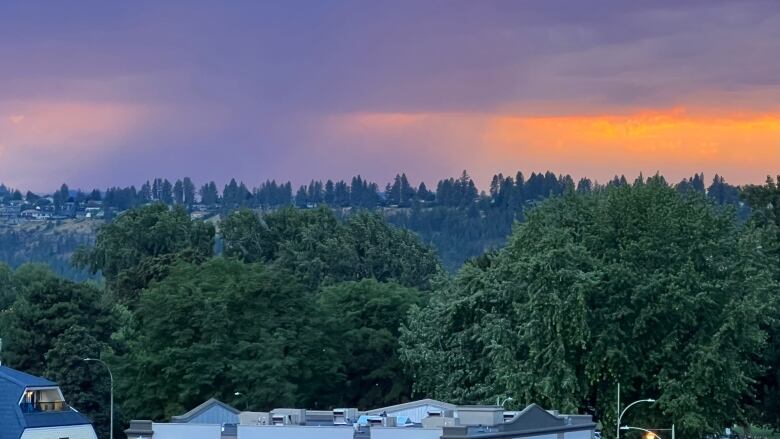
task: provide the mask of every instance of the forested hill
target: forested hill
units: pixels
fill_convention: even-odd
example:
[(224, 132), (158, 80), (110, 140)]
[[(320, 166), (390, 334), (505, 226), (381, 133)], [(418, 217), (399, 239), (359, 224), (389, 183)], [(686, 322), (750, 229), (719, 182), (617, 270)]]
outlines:
[[(579, 192), (569, 186), (563, 196), (514, 204), (517, 185), (507, 183), (460, 206), (457, 195), (427, 207), (420, 199), (408, 207), (375, 207), (418, 227), (427, 224), (442, 244), (461, 244), (441, 230), (468, 220), (484, 235), (466, 235), (470, 245), (500, 231), (488, 228), (520, 212), (523, 216), (502, 248), (468, 261), (452, 276), (444, 272), (434, 251), (407, 230), (388, 225), (384, 217), (368, 210), (279, 207), (262, 215), (245, 207), (225, 215), (220, 222), (194, 220), (187, 208), (156, 203), (127, 210), (96, 232), (94, 243), (73, 254), (74, 265), (104, 276), (101, 283), (69, 281), (40, 265), (26, 264), (14, 270), (0, 263), (0, 333), (4, 342), (3, 361), (10, 366), (58, 382), (74, 407), (94, 420), (100, 437), (107, 437), (111, 382), (104, 369), (81, 358), (104, 358), (116, 377), (116, 434), (132, 419), (167, 420), (213, 397), (257, 412), (279, 407), (333, 408), (386, 406), (426, 397), (466, 404), (486, 404), (501, 395), (514, 395), (507, 408), (518, 410), (533, 402), (563, 411), (593, 414), (602, 425), (615, 425), (614, 395), (619, 382), (626, 401), (654, 396), (657, 406), (633, 414), (638, 425), (657, 425), (674, 418), (679, 439), (699, 439), (730, 425), (780, 425), (780, 179), (744, 189), (741, 195), (754, 210), (744, 222), (696, 189), (674, 188), (658, 176)], [(470, 181), (453, 179), (451, 194), (474, 194)], [(446, 220), (436, 224), (433, 216), (442, 214)], [(717, 186), (708, 195), (716, 200)]]
[(14, 268), (29, 262), (40, 262), (49, 265), (54, 272), (72, 280), (83, 280), (90, 277), (87, 273), (73, 267), (69, 261), (73, 253), (80, 246), (91, 245), (94, 241), (97, 230), (103, 222), (97, 220), (70, 219), (55, 221), (30, 221), (17, 224), (0, 224), (0, 261)]
[[(190, 178), (174, 181), (158, 178), (139, 187), (115, 187), (87, 192), (70, 190), (66, 184), (50, 195), (41, 195), (0, 186), (0, 206), (16, 206), (18, 212), (51, 212), (51, 219), (31, 221), (22, 218), (10, 224), (7, 218), (0, 218), (0, 261), (14, 267), (30, 261), (47, 263), (59, 274), (79, 281), (85, 275), (69, 266), (68, 259), (77, 246), (92, 243), (96, 228), (128, 209), (152, 203), (185, 206), (195, 217), (214, 221), (241, 207), (267, 212), (291, 205), (304, 210), (325, 204), (345, 216), (357, 210), (378, 210), (393, 224), (417, 233), (423, 241), (436, 249), (445, 268), (454, 272), (468, 259), (504, 245), (515, 221), (523, 221), (525, 212), (541, 200), (570, 191), (585, 193), (630, 184), (623, 175), (603, 184), (584, 178), (576, 182), (568, 175), (557, 175), (552, 172), (534, 173), (527, 177), (520, 171), (513, 176), (495, 175), (488, 189), (480, 191), (465, 170), (460, 177), (440, 180), (434, 189), (429, 189), (424, 182), (412, 186), (405, 174), (398, 175), (381, 190), (379, 185), (357, 176), (350, 181), (312, 181), (293, 192), (292, 184), (268, 181), (250, 190), (244, 183), (232, 180), (220, 191), (214, 182), (203, 184), (199, 190)], [(729, 184), (717, 174), (707, 187), (702, 173), (675, 184), (677, 191), (707, 194), (716, 204), (734, 205), (745, 217), (748, 211), (740, 201), (740, 188)], [(90, 210), (100, 220), (84, 218), (84, 210)]]

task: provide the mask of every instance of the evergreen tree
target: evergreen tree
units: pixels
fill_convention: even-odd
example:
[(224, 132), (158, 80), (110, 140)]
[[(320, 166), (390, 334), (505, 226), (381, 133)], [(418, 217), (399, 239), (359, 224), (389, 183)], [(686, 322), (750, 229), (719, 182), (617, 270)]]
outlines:
[(189, 207), (196, 203), (195, 196), (195, 185), (189, 177), (185, 177), (182, 183), (183, 197), (183, 201), (186, 206)]
[(28, 190), (24, 198), (26, 202), (31, 203), (33, 203), (39, 199), (40, 199), (40, 196)]
[(208, 206), (215, 206), (219, 201), (219, 196), (216, 185), (213, 181), (205, 184), (200, 188), (201, 203)]
[(324, 202), (330, 206), (335, 206), (335, 201), (336, 197), (335, 190), (335, 186), (332, 180), (328, 179), (325, 185)]
[(179, 178), (175, 183), (173, 187), (173, 200), (175, 204), (179, 205), (184, 203), (184, 194), (183, 183)]
[(147, 182), (142, 185), (138, 195), (140, 200), (139, 200), (141, 204), (145, 204), (151, 202), (153, 198), (152, 192), (152, 188), (148, 180)]
[(172, 186), (170, 182), (166, 179), (161, 183), (160, 190), (160, 201), (167, 205), (173, 205), (173, 199)]
[(295, 203), (296, 207), (303, 208), (307, 208), (309, 201), (306, 186), (301, 186), (298, 190), (295, 197)]
[(583, 194), (590, 193), (593, 189), (593, 185), (591, 180), (587, 178), (581, 178), (578, 183), (577, 186), (576, 191), (579, 193)]

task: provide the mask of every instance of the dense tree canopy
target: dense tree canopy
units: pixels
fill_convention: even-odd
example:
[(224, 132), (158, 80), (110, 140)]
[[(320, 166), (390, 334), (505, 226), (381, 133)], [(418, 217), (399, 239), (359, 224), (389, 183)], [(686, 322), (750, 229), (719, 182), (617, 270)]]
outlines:
[[(110, 351), (110, 347), (104, 342), (99, 341), (92, 335), (92, 331), (80, 326), (71, 326), (54, 340), (52, 346), (45, 355), (46, 369), (43, 375), (58, 383), (69, 405), (86, 414), (93, 420), (98, 437), (107, 437), (110, 420), (110, 380), (108, 372), (102, 365), (84, 361), (85, 358), (100, 358), (104, 352)], [(118, 419), (122, 418), (118, 415), (114, 416)], [(122, 428), (115, 428), (118, 432)]]
[(237, 257), (248, 262), (271, 262), (298, 273), (314, 288), (321, 284), (366, 278), (372, 278), (382, 281), (392, 280), (406, 286), (427, 289), (431, 277), (441, 270), (434, 251), (420, 243), (417, 237), (410, 232), (392, 227), (380, 215), (364, 212), (348, 216), (345, 221), (339, 220), (333, 211), (325, 207), (316, 209), (304, 210), (288, 208), (267, 214), (261, 219), (249, 211), (239, 211), (229, 216), (221, 226), (225, 255)]
[[(761, 365), (765, 368), (765, 372), (759, 381), (755, 407), (757, 419), (774, 426), (780, 430), (780, 318), (769, 324), (768, 330), (769, 334), (767, 354), (761, 361)], [(751, 206), (753, 214), (751, 220), (753, 224), (766, 229), (778, 237), (776, 244), (780, 239), (780, 175), (774, 180), (768, 177), (764, 185), (753, 185), (745, 187), (743, 194), (745, 201)], [(780, 244), (767, 250), (774, 255), (777, 265), (780, 266)]]
[(2, 314), (1, 324), (5, 334), (3, 355), (9, 364), (33, 374), (43, 374), (46, 367), (45, 355), (52, 347), (58, 337), (71, 327), (78, 326), (89, 328), (91, 334), (100, 340), (109, 340), (114, 327), (110, 309), (101, 296), (100, 290), (93, 286), (85, 283), (75, 283), (57, 277), (44, 266), (36, 265), (26, 265), (15, 271), (14, 278), (19, 293), (11, 308)]
[(90, 284), (76, 283), (57, 277), (43, 265), (25, 265), (16, 270), (11, 281), (17, 288), (18, 295), (9, 309), (0, 313), (0, 333), (3, 339), (3, 361), (11, 367), (54, 380), (60, 384), (71, 405), (95, 420), (98, 431), (108, 431), (108, 421), (105, 417), (107, 398), (106, 377), (88, 374), (89, 366), (79, 359), (87, 356), (97, 357), (110, 349), (111, 334), (117, 329), (111, 308), (103, 298), (100, 290)]
[(164, 277), (169, 266), (179, 260), (195, 262), (202, 262), (213, 255), (215, 230), (212, 225), (198, 221), (192, 221), (187, 211), (179, 206), (170, 208), (163, 204), (154, 204), (128, 211), (113, 222), (102, 227), (99, 232), (94, 247), (88, 249), (82, 248), (74, 257), (74, 263), (95, 273), (100, 272), (105, 278), (110, 290), (120, 302), (131, 304), (135, 302), (140, 291), (152, 281)]
[(512, 395), (520, 404), (533, 402), (563, 410), (590, 410), (607, 423), (614, 423), (615, 384), (621, 382), (627, 400), (655, 396), (658, 402), (654, 411), (647, 411), (646, 425), (672, 421), (687, 435), (715, 432), (732, 421), (745, 420), (740, 400), (752, 392), (754, 380), (761, 372), (753, 358), (766, 349), (766, 326), (777, 313), (776, 265), (767, 255), (767, 244), (774, 241), (765, 230), (740, 226), (733, 215), (716, 209), (696, 193), (680, 195), (657, 177), (631, 186), (623, 185), (588, 195), (571, 194), (542, 204), (515, 231), (506, 250), (467, 265), (449, 285), (434, 294), (429, 306), (413, 312), (402, 338), (402, 353), (420, 392), (461, 401), (489, 401), (497, 395)]
[[(325, 409), (340, 406), (372, 407), (402, 402), (413, 396), (431, 396), (463, 403), (494, 402), (497, 395), (512, 396), (517, 406), (533, 402), (558, 410), (591, 412), (606, 424), (614, 422), (615, 384), (621, 382), (624, 399), (653, 396), (659, 403), (642, 412), (644, 425), (676, 424), (687, 437), (715, 431), (733, 422), (780, 423), (780, 319), (777, 294), (780, 281), (780, 179), (740, 190), (717, 175), (707, 190), (701, 173), (670, 186), (659, 176), (633, 182), (619, 175), (604, 185), (551, 172), (495, 176), (485, 194), (464, 171), (459, 178), (442, 179), (433, 191), (400, 173), (381, 195), (377, 185), (358, 176), (349, 181), (312, 181), (298, 190), (294, 203), (291, 184), (268, 181), (253, 189), (233, 179), (220, 192), (213, 181), (202, 186), (197, 202), (193, 181), (156, 178), (141, 186), (88, 193), (59, 188), (57, 206), (63, 212), (72, 200), (102, 200), (108, 213), (137, 205), (100, 229), (94, 246), (80, 250), (73, 261), (106, 279), (103, 288), (62, 280), (41, 266), (27, 265), (14, 271), (0, 263), (0, 334), (6, 342), (5, 358), (11, 366), (58, 380), (72, 404), (97, 420), (101, 432), (106, 431), (107, 384), (101, 366), (82, 363), (83, 356), (101, 356), (110, 362), (118, 382), (117, 407), (131, 418), (168, 419), (214, 396), (241, 409), (263, 410), (286, 405)], [(8, 244), (7, 233), (0, 237), (0, 256), (27, 257)], [(461, 268), (456, 276), (447, 276), (430, 244), (436, 247), (449, 269)], [(24, 206), (45, 207), (48, 199), (32, 195)], [(190, 211), (216, 215), (210, 222), (190, 219)], [(68, 254), (71, 242), (58, 240), (55, 247)], [(0, 200), (18, 197), (0, 185)], [(49, 252), (49, 241), (40, 241), (39, 247)]]
[(8, 265), (0, 262), (0, 312), (10, 307), (16, 298), (17, 292), (16, 284), (15, 284), (13, 272)]
[[(128, 341), (129, 353), (116, 360), (122, 377), (120, 387), (126, 410), (135, 416), (162, 419), (185, 412), (212, 396), (241, 407), (262, 410), (283, 406), (292, 406), (313, 399), (317, 388), (313, 381), (326, 381), (336, 376), (336, 365), (331, 352), (324, 351), (321, 334), (316, 325), (313, 296), (287, 271), (217, 257), (201, 265), (179, 263), (172, 267), (169, 275), (143, 292), (135, 316), (134, 333)], [(236, 399), (235, 392), (242, 393), (243, 401)]]
[(382, 283), (372, 279), (365, 279), (358, 282), (352, 281), (340, 283), (325, 288), (319, 297), (319, 311), (324, 318), (324, 329), (339, 362), (339, 370), (343, 377), (332, 388), (334, 402), (340, 406), (355, 407), (366, 409), (394, 404), (408, 400), (411, 395), (411, 382), (404, 372), (397, 351), (399, 330), (411, 306), (422, 304), (423, 296), (418, 290), (407, 288), (394, 283)]

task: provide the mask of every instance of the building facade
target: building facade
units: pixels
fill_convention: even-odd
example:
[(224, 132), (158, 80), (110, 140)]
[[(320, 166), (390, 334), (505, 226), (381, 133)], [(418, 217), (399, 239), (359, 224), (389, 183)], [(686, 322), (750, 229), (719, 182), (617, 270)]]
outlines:
[(30, 375), (4, 366), (0, 366), (0, 439), (97, 439), (90, 420), (67, 404), (58, 385), (48, 380)]

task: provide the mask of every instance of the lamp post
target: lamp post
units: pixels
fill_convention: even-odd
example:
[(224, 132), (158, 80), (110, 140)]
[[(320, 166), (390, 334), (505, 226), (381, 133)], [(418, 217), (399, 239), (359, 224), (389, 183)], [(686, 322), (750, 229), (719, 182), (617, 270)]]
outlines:
[(619, 428), (621, 429), (619, 430), (636, 430), (643, 431), (656, 438), (657, 439), (662, 439), (659, 435), (653, 432), (653, 431), (638, 427), (627, 426), (623, 426)]
[(644, 399), (638, 400), (633, 402), (627, 406), (621, 411), (620, 406), (620, 385), (618, 382), (617, 391), (617, 411), (618, 415), (617, 420), (616, 439), (620, 439), (621, 421), (623, 416), (627, 410), (631, 407), (636, 404), (645, 402), (648, 403), (653, 403), (656, 401), (653, 399)]
[(502, 407), (504, 406), (506, 402), (510, 401), (514, 401), (515, 400), (511, 397), (507, 397), (502, 400), (500, 400), (500, 397), (497, 397), (497, 406), (501, 406)]
[[(243, 397), (247, 396), (243, 393), (239, 391), (234, 392), (235, 400), (236, 401), (236, 405), (238, 405), (237, 402), (239, 399), (239, 397)], [(247, 407), (247, 402), (245, 399), (244, 406), (244, 411), (246, 411)]]
[(110, 380), (110, 428), (109, 426), (110, 439), (113, 439), (113, 425), (114, 405), (113, 388), (114, 386), (112, 373), (108, 365), (103, 361), (99, 359), (89, 358), (83, 358), (83, 361), (88, 362), (97, 362), (103, 365), (107, 370), (109, 374)]

